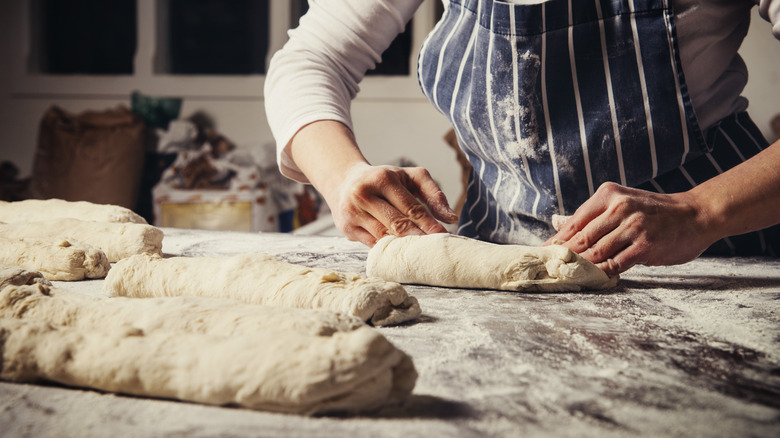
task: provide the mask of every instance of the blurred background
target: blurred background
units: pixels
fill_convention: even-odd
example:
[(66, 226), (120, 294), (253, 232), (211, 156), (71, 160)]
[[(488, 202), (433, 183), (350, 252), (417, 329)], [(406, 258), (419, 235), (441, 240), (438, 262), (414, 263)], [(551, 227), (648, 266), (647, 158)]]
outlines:
[[(327, 218), (327, 207), (312, 189), (283, 179), (275, 168), (273, 139), (267, 125), (263, 99), (264, 75), (271, 55), (286, 42), (286, 33), (307, 10), (307, 0), (2, 0), (0, 10), (0, 199), (13, 200), (29, 196), (85, 198), (128, 206), (145, 216), (149, 222), (163, 226), (254, 231), (292, 231)], [(426, 0), (405, 31), (383, 56), (383, 61), (364, 81), (353, 107), (357, 139), (371, 163), (417, 165), (428, 168), (454, 205), (463, 192), (462, 167), (448, 134), (449, 124), (420, 93), (415, 73), (418, 48), (441, 14), (441, 0)], [(778, 138), (770, 122), (780, 111), (780, 42), (773, 38), (770, 24), (759, 17), (754, 7), (752, 26), (741, 51), (751, 73), (746, 92), (753, 118), (770, 142)]]

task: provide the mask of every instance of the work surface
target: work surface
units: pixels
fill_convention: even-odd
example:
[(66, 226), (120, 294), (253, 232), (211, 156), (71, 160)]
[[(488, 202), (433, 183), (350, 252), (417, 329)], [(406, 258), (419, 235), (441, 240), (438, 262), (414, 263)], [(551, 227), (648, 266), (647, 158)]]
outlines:
[[(248, 437), (253, 436), (550, 436), (780, 436), (780, 259), (704, 259), (680, 266), (656, 268), (636, 267), (625, 273), (616, 289), (600, 293), (523, 293), (410, 286), (406, 290), (419, 299), (424, 314), (416, 323), (377, 329), (412, 357), (420, 377), (408, 404), (359, 417), (305, 417), (140, 398), (53, 386), (0, 382), (0, 433), (3, 437), (124, 436)], [(263, 251), (294, 263), (364, 274), (367, 248), (342, 238), (196, 231), (166, 229), (163, 250), (166, 255), (214, 256)], [(59, 287), (91, 294), (101, 294), (102, 281), (54, 282)]]

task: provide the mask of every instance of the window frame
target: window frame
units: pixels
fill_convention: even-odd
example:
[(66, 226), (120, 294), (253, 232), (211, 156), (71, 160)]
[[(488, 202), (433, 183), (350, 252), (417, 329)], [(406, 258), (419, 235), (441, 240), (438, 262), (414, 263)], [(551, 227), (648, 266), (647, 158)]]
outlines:
[[(262, 100), (265, 75), (179, 75), (162, 72), (165, 64), (164, 51), (156, 48), (165, 44), (165, 32), (159, 32), (165, 21), (165, 0), (137, 0), (137, 15), (138, 37), (133, 73), (120, 75), (46, 74), (35, 71), (37, 57), (33, 31), (33, 2), (29, 0), (14, 0), (14, 13), (20, 20), (21, 34), (9, 65), (11, 72), (11, 92), (17, 97), (37, 97), (117, 99), (129, 98), (130, 93), (137, 90), (149, 95), (164, 96), (175, 96), (191, 100)], [(416, 77), (416, 62), (419, 48), (427, 34), (434, 27), (437, 0), (426, 0), (416, 13), (412, 22), (412, 52), (410, 56), (410, 74), (403, 76), (367, 76), (361, 83), (360, 100), (393, 100), (423, 99)], [(266, 66), (274, 52), (281, 48), (287, 40), (287, 31), (293, 20), (291, 2), (285, 0), (269, 0), (270, 18), (269, 47)]]

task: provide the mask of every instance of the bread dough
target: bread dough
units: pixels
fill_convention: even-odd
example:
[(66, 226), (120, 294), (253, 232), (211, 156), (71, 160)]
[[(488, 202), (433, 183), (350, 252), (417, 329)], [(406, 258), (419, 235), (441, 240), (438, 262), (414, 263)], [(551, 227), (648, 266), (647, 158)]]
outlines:
[(28, 200), (13, 202), (0, 201), (0, 222), (10, 223), (15, 222), (35, 222), (61, 218), (72, 218), (90, 221), (148, 224), (145, 219), (127, 208), (113, 205), (96, 204), (85, 201), (70, 202), (59, 199), (49, 199), (47, 200)]
[(53, 220), (25, 223), (12, 223), (0, 224), (0, 237), (14, 238), (27, 237), (41, 239), (64, 240), (76, 240), (97, 247), (103, 251), (112, 263), (132, 255), (146, 253), (161, 254), (163, 234), (162, 230), (150, 225), (131, 223), (115, 223), (87, 221), (69, 218), (62, 218)]
[(601, 289), (616, 286), (617, 278), (610, 278), (593, 264), (565, 247), (554, 245), (543, 247), (494, 244), (464, 237), (442, 233), (422, 236), (395, 237), (389, 236), (382, 238), (369, 252), (367, 262), (367, 275), (380, 277), (390, 281), (448, 287), (534, 291), (577, 291), (583, 289)]
[(0, 292), (7, 286), (31, 285), (35, 284), (52, 285), (49, 281), (44, 278), (40, 272), (27, 270), (18, 267), (2, 264), (0, 264)]
[(400, 402), (411, 392), (417, 377), (411, 359), (375, 330), (366, 326), (347, 332), (336, 332), (329, 336), (313, 336), (290, 331), (270, 330), (235, 336), (228, 336), (160, 330), (148, 332), (125, 326), (109, 325), (94, 329), (53, 325), (43, 320), (0, 318), (0, 379), (26, 382), (44, 380), (77, 387), (86, 387), (112, 392), (183, 400), (218, 405), (232, 405), (250, 408), (296, 413), (360, 412), (374, 410), (385, 404)]
[(111, 267), (105, 253), (99, 249), (92, 246), (75, 241), (63, 240), (46, 240), (31, 238), (12, 238), (0, 237), (0, 263), (26, 269), (40, 271), (47, 280), (54, 280), (73, 281), (88, 278), (104, 278)]
[(203, 403), (298, 413), (361, 412), (400, 402), (413, 390), (417, 374), (410, 358), (356, 318), (330, 311), (265, 307), (236, 301), (194, 297), (137, 299), (94, 297), (58, 289), (42, 284), (7, 286), (0, 293), (0, 378), (18, 381), (50, 380), (67, 385), (145, 396), (172, 398)]
[(320, 336), (329, 336), (336, 332), (354, 330), (365, 325), (362, 321), (353, 316), (325, 310), (279, 308), (249, 304), (234, 300), (194, 297), (154, 298), (145, 299), (97, 297), (55, 288), (42, 284), (8, 286), (0, 292), (0, 317), (44, 320), (56, 325), (99, 330), (109, 326), (125, 325), (141, 329), (145, 332), (160, 331), (179, 331), (224, 336), (240, 336), (268, 330), (285, 331)]
[(551, 222), (554, 230), (556, 231), (560, 231), (560, 230), (571, 217), (572, 216), (567, 216), (563, 215), (553, 214), (551, 217)]
[(387, 325), (396, 324), (416, 318), (421, 312), (417, 299), (409, 295), (400, 284), (353, 274), (340, 273), (320, 268), (310, 268), (285, 262), (267, 254), (256, 253), (222, 258), (192, 257), (161, 258), (157, 256), (139, 255), (122, 260), (113, 267), (103, 286), (106, 293), (112, 296), (145, 297), (189, 295), (238, 299), (249, 303), (296, 308), (321, 308), (347, 313), (376, 325)]

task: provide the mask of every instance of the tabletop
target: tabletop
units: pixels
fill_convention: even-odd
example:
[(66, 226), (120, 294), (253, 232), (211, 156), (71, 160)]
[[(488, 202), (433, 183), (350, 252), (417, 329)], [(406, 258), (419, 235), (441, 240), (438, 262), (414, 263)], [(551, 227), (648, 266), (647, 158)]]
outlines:
[[(780, 436), (780, 258), (701, 258), (683, 265), (670, 267), (635, 267), (623, 274), (617, 288), (599, 292), (559, 293), (525, 293), (406, 285), (407, 292), (417, 297), (424, 313), (418, 320), (398, 326), (375, 328), (412, 357), (420, 377), (408, 403), (365, 415), (307, 417), (128, 396), (50, 385), (0, 382), (0, 429), (3, 437), (124, 436), (163, 437), (330, 436), (550, 436)], [(366, 246), (338, 237), (301, 236), (273, 233), (246, 233), (164, 229), (163, 251), (166, 255), (219, 256), (262, 251), (296, 264), (365, 274)], [(54, 282), (57, 287), (100, 296), (103, 279), (78, 282)]]

